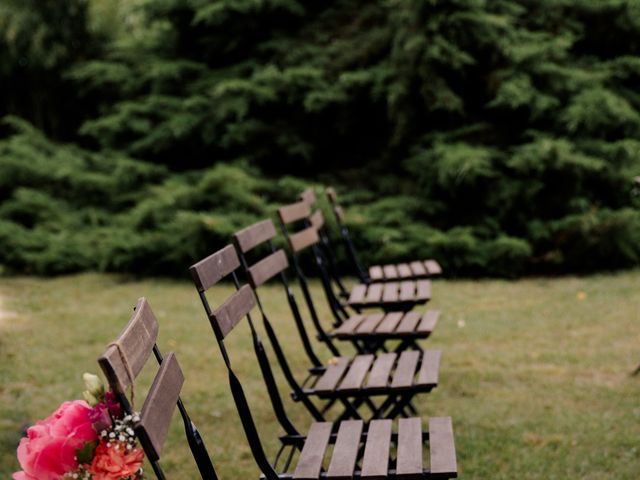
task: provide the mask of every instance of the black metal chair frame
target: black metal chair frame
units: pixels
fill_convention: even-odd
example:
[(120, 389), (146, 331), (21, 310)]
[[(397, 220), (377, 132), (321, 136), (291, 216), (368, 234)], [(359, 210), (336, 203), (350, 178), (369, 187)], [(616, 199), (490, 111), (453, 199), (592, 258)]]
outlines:
[[(253, 246), (249, 249), (243, 249), (236, 234), (234, 238), (234, 242), (238, 256), (255, 295), (258, 306), (262, 316), (264, 326), (279, 363), (292, 390), (292, 398), (296, 401), (302, 401), (316, 420), (323, 420), (326, 412), (339, 400), (345, 408), (344, 415), (340, 418), (361, 418), (356, 409), (361, 405), (366, 403), (374, 418), (390, 416), (416, 414), (417, 410), (410, 401), (415, 394), (429, 391), (424, 389), (411, 392), (405, 392), (394, 398), (390, 396), (377, 407), (370, 399), (372, 392), (357, 396), (352, 393), (341, 395), (332, 395), (326, 405), (320, 411), (307, 397), (316, 395), (311, 388), (306, 390), (305, 386), (324, 373), (326, 366), (321, 362), (312, 345), (293, 290), (288, 282), (284, 268), (277, 273), (286, 294), (288, 303), (292, 312), (301, 341), (311, 365), (306, 378), (299, 384), (295, 378), (275, 332), (268, 318), (260, 298), (259, 287), (252, 279), (247, 254), (251, 250), (261, 244), (266, 244), (270, 256), (277, 253), (272, 241), (276, 233), (274, 229), (267, 239)], [(318, 339), (325, 341), (331, 353), (337, 356), (341, 355), (330, 336), (322, 330), (319, 319), (314, 307), (308, 285), (304, 284), (301, 289), (310, 303), (310, 309), (312, 316), (312, 320), (318, 332)], [(358, 353), (372, 353), (366, 347), (366, 341), (352, 341)], [(400, 346), (415, 344), (415, 340), (409, 339), (400, 342)], [(351, 397), (355, 397), (352, 404), (348, 404), (346, 400)], [(379, 345), (385, 341), (381, 339)]]
[[(308, 384), (322, 375), (326, 369), (318, 359), (318, 364), (313, 363), (302, 383), (298, 382), (285, 355), (275, 331), (258, 297), (254, 291), (254, 298), (261, 314), (264, 326), (280, 367), (292, 391), (291, 396), (294, 401), (302, 403), (316, 421), (326, 421), (325, 415), (336, 403), (344, 407), (337, 420), (354, 419), (362, 419), (359, 408), (364, 405), (371, 411), (371, 418), (393, 418), (399, 415), (408, 416), (418, 414), (411, 402), (415, 395), (431, 391), (432, 386), (422, 386), (404, 390), (389, 392), (387, 388), (368, 392), (334, 392), (322, 395), (307, 387)], [(259, 364), (268, 389), (273, 407), (282, 426), (290, 434), (298, 434), (287, 416), (274, 380), (271, 366), (263, 345), (257, 334), (251, 315), (247, 312), (248, 319)], [(196, 284), (200, 297), (215, 332), (217, 327), (212, 319), (212, 311), (206, 296), (206, 288), (201, 288)], [(221, 277), (218, 281), (230, 274), (237, 291), (242, 288), (234, 268)], [(215, 333), (227, 363), (228, 356), (224, 347), (224, 338)], [(377, 406), (370, 398), (374, 396), (387, 396)], [(317, 407), (313, 398), (323, 403), (322, 407)], [(197, 274), (192, 266), (192, 274), (197, 283)], [(233, 253), (240, 267), (240, 261), (234, 249)], [(213, 255), (218, 254), (231, 247), (227, 247)]]
[[(313, 262), (317, 269), (324, 293), (334, 320), (332, 327), (336, 328), (349, 318), (349, 314), (338, 298), (332, 286), (333, 282), (332, 276), (327, 267), (329, 263), (324, 251), (319, 245), (322, 241), (322, 236), (310, 212), (297, 221), (289, 222), (289, 224), (302, 222), (305, 227), (314, 227), (320, 241), (310, 246), (313, 257)], [(331, 335), (322, 327), (310, 290), (308, 280), (301, 266), (299, 255), (289, 244), (289, 250), (294, 272), (301, 289), (319, 340), (324, 341), (335, 355), (336, 348), (332, 341)], [(423, 351), (415, 337), (408, 337), (400, 340), (382, 336), (372, 336), (366, 339), (356, 340), (351, 340), (358, 352), (363, 353), (381, 351), (385, 352), (389, 351), (386, 345), (389, 341), (398, 343), (392, 351), (398, 352), (409, 349)], [(387, 314), (392, 311), (407, 312), (415, 306), (415, 302), (397, 302), (393, 304), (393, 309), (384, 309)], [(279, 222), (282, 233), (286, 239), (290, 239), (290, 234), (287, 225), (279, 214)], [(357, 313), (361, 313), (360, 309), (351, 307)], [(308, 202), (302, 200), (309, 206)]]
[[(321, 322), (306, 278), (301, 268), (297, 256), (291, 255), (292, 264), (307, 306), (316, 334), (316, 339), (324, 343), (333, 355), (337, 357), (342, 355), (334, 340), (334, 336), (324, 328)], [(387, 342), (396, 342), (395, 348), (390, 350), (397, 353), (409, 349), (423, 351), (414, 335), (403, 338), (381, 335), (370, 335), (356, 338), (349, 338), (348, 340), (360, 354), (391, 351), (387, 348)], [(286, 294), (288, 303), (296, 324), (306, 354), (314, 368), (322, 367), (322, 363), (313, 348), (307, 328), (293, 290), (290, 285), (285, 269), (278, 276)], [(249, 274), (248, 251), (243, 250), (234, 236), (234, 244), (246, 275)], [(276, 253), (276, 249), (271, 238), (265, 241), (270, 254)], [(341, 317), (339, 323), (335, 320), (333, 327), (340, 326), (343, 322)], [(257, 297), (259, 298), (258, 287), (252, 284)]]
[[(307, 448), (306, 459), (313, 457), (315, 464), (324, 457), (324, 452), (313, 450), (314, 446), (306, 444), (307, 437), (299, 434), (287, 416), (265, 351), (249, 314), (258, 302), (247, 284), (240, 287), (235, 271), (241, 265), (232, 247), (228, 246), (192, 266), (191, 271), (197, 289), (215, 335), (228, 373), (231, 391), (255, 461), (267, 480), (291, 480), (294, 476), (288, 472), (297, 451), (302, 456)], [(242, 385), (233, 370), (225, 344), (225, 337), (245, 316), (248, 321), (255, 349), (277, 420), (286, 433), (279, 437), (281, 445), (272, 464), (267, 458)], [(439, 441), (431, 450), (431, 469), (409, 474), (414, 478), (454, 478), (457, 474), (450, 420), (443, 419), (445, 427), (449, 422), (449, 432), (444, 432), (450, 439), (447, 447)], [(212, 311), (206, 296), (207, 289), (226, 277), (231, 277), (237, 290), (216, 309)], [(341, 451), (338, 444), (344, 423), (335, 422), (324, 426), (329, 427), (327, 442), (339, 456)], [(371, 446), (368, 440), (370, 431), (360, 430), (359, 436), (352, 440), (359, 442), (358, 457), (363, 454), (363, 448)], [(407, 478), (391, 464), (387, 464), (387, 474), (378, 473), (375, 477), (392, 479)], [(319, 464), (317, 473), (306, 472), (304, 478), (328, 479), (330, 473)], [(432, 442), (431, 426), (429, 432), (421, 431), (422, 444)], [(361, 479), (365, 473), (352, 464), (355, 469), (348, 478)], [(400, 435), (392, 432), (389, 441), (400, 449)], [(390, 458), (391, 462), (400, 462), (399, 458)], [(407, 458), (405, 454), (403, 466), (407, 466)], [(415, 459), (414, 452), (409, 455)], [(297, 464), (296, 473), (301, 465)], [(380, 438), (374, 434), (373, 439)], [(314, 451), (309, 452), (307, 446)]]

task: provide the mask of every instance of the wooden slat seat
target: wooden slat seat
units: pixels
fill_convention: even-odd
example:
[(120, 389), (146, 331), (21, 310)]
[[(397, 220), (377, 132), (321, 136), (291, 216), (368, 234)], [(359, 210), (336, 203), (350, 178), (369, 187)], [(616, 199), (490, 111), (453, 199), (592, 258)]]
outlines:
[(426, 350), (422, 352), (414, 350), (406, 350), (400, 353), (385, 353), (378, 355), (367, 354), (357, 355), (351, 359), (340, 357), (333, 363), (327, 366), (324, 372), (319, 374), (316, 383), (305, 391), (309, 394), (325, 398), (338, 396), (342, 397), (360, 393), (384, 395), (408, 391), (417, 393), (430, 391), (438, 385), (438, 374), (441, 354), (440, 350)]
[(386, 283), (357, 284), (352, 290), (346, 303), (354, 308), (360, 309), (365, 308), (378, 308), (400, 310), (407, 310), (416, 305), (423, 304), (431, 299), (431, 284), (430, 280), (421, 279), (423, 280), (406, 280), (399, 282), (394, 281)]
[[(305, 191), (298, 202), (280, 207), (278, 213), (290, 251), (296, 260), (305, 250), (312, 250), (317, 270), (323, 281), (323, 287), (332, 305), (340, 303), (339, 298), (348, 298), (347, 305), (355, 309), (381, 307), (386, 310), (409, 310), (416, 305), (426, 303), (432, 295), (429, 281), (421, 277), (417, 280), (413, 280), (411, 264), (389, 264), (373, 268), (369, 278), (362, 278), (362, 283), (355, 285), (349, 292), (342, 282), (336, 268), (335, 255), (330, 253), (330, 241), (326, 232), (324, 216), (320, 210), (311, 210), (315, 199), (314, 192)], [(236, 244), (243, 253), (270, 235), (275, 235), (275, 231), (268, 223), (261, 222), (245, 229), (236, 235)], [(306, 282), (306, 274), (296, 261), (296, 274), (301, 282)], [(424, 261), (418, 266), (424, 271), (428, 270)], [(381, 281), (369, 281), (374, 277), (379, 277)], [(333, 290), (336, 286), (340, 289), (338, 294)], [(304, 220), (304, 226), (299, 226)], [(432, 266), (434, 261), (429, 261)]]
[(331, 336), (344, 340), (348, 340), (372, 338), (405, 338), (409, 337), (420, 338), (427, 338), (435, 329), (439, 319), (440, 311), (434, 310), (429, 310), (425, 313), (415, 312), (398, 312), (363, 314), (357, 314), (350, 317), (337, 328), (330, 332)]
[[(368, 283), (409, 280), (429, 278), (442, 274), (442, 269), (439, 263), (433, 259), (417, 260), (403, 263), (376, 265), (365, 267), (361, 262), (347, 225), (344, 211), (338, 202), (337, 193), (332, 187), (327, 187), (326, 193), (340, 231), (341, 236), (345, 243), (351, 260), (356, 269), (356, 273), (363, 283)], [(305, 191), (300, 197), (302, 202), (306, 204), (311, 209), (317, 200), (314, 192)]]
[(437, 276), (442, 274), (442, 268), (436, 260), (432, 259), (404, 263), (370, 266), (368, 271), (371, 282), (380, 282), (404, 280), (410, 280)]
[[(311, 480), (326, 479), (339, 480), (356, 478), (372, 480), (392, 478), (396, 479), (453, 478), (457, 477), (457, 465), (451, 417), (433, 417), (428, 419), (428, 432), (422, 431), (422, 419), (418, 417), (402, 418), (397, 423), (397, 433), (394, 433), (394, 422), (388, 419), (372, 420), (367, 426), (360, 420), (349, 420), (335, 424), (327, 422), (315, 422), (310, 427), (300, 455), (290, 478), (294, 480)], [(429, 467), (424, 464), (423, 458), (428, 458)]]

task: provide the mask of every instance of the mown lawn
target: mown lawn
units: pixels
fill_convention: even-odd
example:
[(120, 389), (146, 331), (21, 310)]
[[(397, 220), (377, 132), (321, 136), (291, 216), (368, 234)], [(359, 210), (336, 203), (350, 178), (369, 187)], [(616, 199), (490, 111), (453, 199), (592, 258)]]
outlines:
[[(640, 378), (628, 375), (640, 361), (640, 272), (582, 278), (530, 279), (519, 281), (436, 281), (431, 307), (444, 311), (439, 327), (427, 344), (444, 350), (440, 387), (416, 402), (424, 415), (452, 415), (454, 422), (461, 478), (468, 479), (637, 479), (640, 471)], [(47, 280), (30, 278), (0, 278), (0, 478), (7, 478), (18, 466), (13, 454), (24, 426), (50, 413), (62, 400), (80, 397), (83, 387), (80, 375), (85, 371), (99, 371), (95, 359), (126, 323), (138, 296), (147, 296), (161, 323), (160, 349), (176, 351), (186, 376), (184, 401), (202, 432), (222, 479), (256, 479), (258, 474), (245, 441), (228, 387), (224, 365), (194, 289), (187, 281), (135, 280), (122, 277), (89, 274)], [(232, 360), (245, 386), (268, 449), (274, 451), (278, 432), (254, 357), (246, 324), (228, 337)], [(299, 375), (304, 374), (305, 359), (280, 288), (273, 286), (266, 297), (268, 310)], [(163, 461), (170, 479), (194, 479), (198, 475), (180, 439), (183, 432), (176, 416)], [(286, 398), (295, 423), (302, 429), (310, 422), (304, 410)], [(213, 290), (212, 299), (223, 299), (232, 289), (226, 286)], [(150, 372), (146, 372), (135, 396), (143, 399)]]

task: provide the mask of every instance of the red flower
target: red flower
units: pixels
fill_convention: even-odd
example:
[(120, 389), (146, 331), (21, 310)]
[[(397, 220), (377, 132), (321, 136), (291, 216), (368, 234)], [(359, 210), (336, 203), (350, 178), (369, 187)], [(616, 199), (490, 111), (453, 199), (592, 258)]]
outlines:
[(80, 448), (87, 442), (97, 440), (97, 436), (87, 415), (91, 409), (86, 401), (79, 401), (65, 402), (49, 417), (38, 422), (27, 430), (27, 437), (21, 439), (17, 452), (18, 459), (23, 470), (13, 474), (12, 479), (17, 480), (58, 480), (66, 473), (77, 468), (78, 464), (75, 458), (76, 450)]
[(127, 451), (125, 443), (113, 442), (109, 448), (105, 442), (99, 444), (96, 449), (94, 458), (92, 463), (88, 470), (93, 476), (93, 480), (118, 480), (128, 478), (133, 478), (142, 466), (144, 455), (143, 451), (137, 447)]

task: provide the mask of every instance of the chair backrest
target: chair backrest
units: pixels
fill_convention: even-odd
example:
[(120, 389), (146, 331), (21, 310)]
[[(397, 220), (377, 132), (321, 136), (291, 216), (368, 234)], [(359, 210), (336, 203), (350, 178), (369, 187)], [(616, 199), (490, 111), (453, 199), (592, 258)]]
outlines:
[[(308, 202), (301, 200), (295, 203), (283, 206), (278, 209), (278, 216), (282, 225), (285, 227), (284, 232), (291, 251), (296, 254), (311, 246), (318, 244), (320, 240), (317, 229), (308, 222), (311, 215), (311, 208)], [(305, 222), (306, 227), (294, 233), (289, 233), (286, 226), (298, 223)]]
[[(239, 285), (235, 272), (240, 266), (240, 261), (233, 246), (229, 245), (209, 256), (190, 267), (190, 272), (196, 287), (200, 294), (212, 327), (219, 342), (223, 341), (233, 328), (238, 325), (243, 318), (248, 315), (256, 304), (255, 297), (250, 285)], [(236, 291), (215, 309), (211, 309), (205, 293), (210, 288), (228, 276), (232, 276), (237, 287)]]
[[(271, 242), (277, 235), (276, 228), (271, 220), (267, 219), (245, 228), (235, 233), (233, 237), (235, 246), (241, 261), (244, 265), (246, 274), (250, 284), (255, 289), (266, 282), (287, 269), (289, 265), (285, 251), (282, 249), (275, 250)], [(268, 243), (271, 251), (268, 256), (251, 265), (247, 265), (246, 254), (255, 248)]]
[[(336, 323), (339, 324), (349, 316), (342, 306), (333, 288), (334, 283), (342, 294), (344, 289), (332, 259), (330, 246), (322, 240), (327, 237), (320, 231), (324, 225), (324, 218), (321, 211), (317, 210), (312, 213), (309, 201), (301, 200), (293, 204), (286, 205), (278, 209), (278, 214), (284, 234), (288, 242), (292, 255), (294, 267), (313, 318), (317, 318), (316, 310), (310, 295), (305, 274), (298, 259), (299, 255), (304, 251), (311, 248), (318, 274), (322, 282), (324, 291)], [(299, 231), (292, 231), (295, 225), (304, 225)]]
[(151, 355), (156, 344), (159, 328), (158, 322), (145, 298), (139, 298), (131, 319), (119, 335), (116, 341), (111, 344), (99, 358), (98, 362), (105, 375), (112, 391), (118, 395), (125, 395)]
[[(206, 313), (215, 335), (228, 371), (231, 391), (254, 458), (260, 469), (267, 479), (277, 480), (278, 476), (269, 462), (261, 442), (245, 393), (239, 380), (233, 371), (230, 358), (225, 345), (225, 337), (246, 317), (251, 331), (254, 348), (276, 417), (287, 433), (293, 435), (299, 434), (288, 418), (272, 372), (268, 357), (251, 318), (251, 312), (256, 305), (256, 298), (251, 287), (247, 284), (241, 285), (235, 272), (240, 266), (240, 260), (234, 247), (229, 245), (203, 259), (190, 267), (190, 272)], [(237, 290), (216, 307), (212, 307), (207, 296), (208, 289), (227, 277), (231, 278)], [(237, 241), (247, 248), (255, 245), (271, 234), (268, 223), (243, 234)], [(265, 273), (263, 268), (260, 273), (256, 273), (256, 278)]]
[(315, 202), (316, 202), (317, 198), (315, 192), (315, 191), (312, 187), (308, 187), (300, 194), (300, 198), (301, 200), (306, 202), (307, 203), (312, 207)]
[(325, 191), (327, 197), (334, 213), (337, 222), (340, 227), (342, 227), (345, 221), (345, 217), (344, 212), (337, 199), (337, 193), (333, 187), (327, 187)]
[(343, 209), (339, 203), (338, 204), (337, 193), (333, 187), (327, 187), (325, 192), (331, 206), (337, 224), (339, 228), (341, 237), (347, 250), (348, 255), (355, 269), (355, 273), (362, 282), (369, 283), (371, 279), (367, 270), (360, 259), (360, 256), (355, 246), (348, 227), (345, 222), (345, 215)]
[(172, 414), (177, 406), (180, 412), (185, 428), (185, 432), (191, 451), (203, 480), (216, 479), (217, 475), (203, 441), (195, 425), (191, 420), (179, 396), (184, 380), (179, 364), (172, 352), (164, 359), (156, 343), (159, 330), (159, 324), (146, 298), (140, 298), (128, 323), (118, 336), (97, 360), (111, 389), (116, 395), (124, 411), (133, 414), (133, 407), (126, 398), (126, 391), (134, 386), (136, 380), (152, 353), (160, 366), (150, 391), (146, 398), (140, 414), (141, 420), (136, 429), (136, 433), (157, 477), (162, 480), (165, 476), (158, 462), (163, 448)]
[[(234, 243), (248, 279), (253, 288), (263, 317), (263, 321), (267, 322), (267, 315), (263, 305), (260, 300), (259, 286), (278, 275), (282, 284), (305, 351), (312, 364), (316, 367), (321, 367), (322, 363), (312, 347), (293, 289), (291, 289), (285, 272), (289, 266), (287, 255), (283, 249), (276, 250), (272, 241), (276, 236), (276, 229), (272, 221), (268, 219), (254, 224), (234, 234)], [(267, 252), (263, 257), (253, 263), (249, 257), (255, 258), (259, 253), (252, 252), (253, 249)], [(278, 355), (280, 365), (285, 371), (289, 369), (285, 359), (281, 360)], [(274, 333), (273, 345), (276, 350), (280, 347)], [(319, 335), (327, 334), (320, 328)]]

